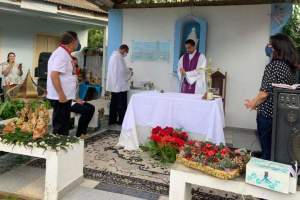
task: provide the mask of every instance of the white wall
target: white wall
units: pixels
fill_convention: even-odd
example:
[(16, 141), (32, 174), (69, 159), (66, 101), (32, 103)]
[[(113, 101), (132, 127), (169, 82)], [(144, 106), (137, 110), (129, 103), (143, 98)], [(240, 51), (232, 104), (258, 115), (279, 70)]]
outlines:
[(35, 37), (37, 33), (44, 33), (48, 34), (59, 35), (68, 30), (72, 30), (77, 32), (83, 48), (84, 47), (87, 46), (88, 27), (81, 25), (73, 24), (64, 22), (49, 20), (42, 18), (25, 16), (12, 14), (0, 13), (0, 63), (5, 61), (8, 52), (12, 51), (16, 53), (17, 58), (17, 62), (22, 62), (25, 70), (34, 68), (33, 63), (34, 55), (35, 51), (34, 47)]
[[(268, 40), (270, 32), (270, 21), (271, 5), (253, 5), (249, 6), (203, 7), (193, 7), (193, 14), (205, 18), (208, 22), (207, 50), (206, 57), (212, 58), (213, 64), (217, 66), (228, 73), (226, 108), (226, 125), (232, 127), (251, 128), (255, 129), (255, 112), (250, 113), (244, 108), (243, 103), (245, 99), (253, 97), (258, 91), (264, 67), (268, 60), (264, 53), (264, 48)], [(141, 41), (148, 41), (167, 40), (174, 41), (174, 27), (176, 19), (192, 13), (190, 8), (165, 8), (161, 9), (124, 9), (123, 42), (131, 45), (132, 40)], [(173, 45), (171, 48), (171, 59), (169, 63), (155, 62), (140, 62), (128, 63), (134, 68), (135, 76), (135, 82), (146, 80), (150, 80), (154, 82), (157, 87), (166, 91), (177, 91), (178, 85), (177, 79), (172, 73), (173, 57)]]

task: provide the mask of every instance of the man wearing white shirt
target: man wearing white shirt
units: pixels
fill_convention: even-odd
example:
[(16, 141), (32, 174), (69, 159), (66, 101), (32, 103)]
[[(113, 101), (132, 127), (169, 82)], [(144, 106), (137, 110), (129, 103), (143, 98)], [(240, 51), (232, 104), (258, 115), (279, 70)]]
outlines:
[(47, 97), (50, 101), (53, 107), (53, 114), (52, 118), (53, 132), (54, 134), (67, 135), (69, 134), (69, 126), (71, 107), (72, 100), (75, 100), (77, 85), (77, 77), (74, 72), (75, 68), (73, 64), (73, 60), (71, 54), (72, 52), (80, 50), (80, 45), (77, 34), (73, 31), (69, 31), (64, 33), (62, 37), (60, 42), (60, 46), (54, 51), (49, 59), (48, 64), (47, 91)]
[(178, 75), (180, 82), (180, 92), (183, 93), (187, 93), (204, 95), (206, 91), (205, 69), (206, 65), (206, 60), (205, 55), (197, 51), (195, 43), (193, 40), (190, 39), (185, 42), (185, 47), (187, 52), (180, 58), (178, 65)]
[(113, 52), (109, 60), (107, 76), (106, 90), (111, 93), (111, 99), (109, 115), (109, 125), (116, 124), (121, 125), (123, 121), (127, 107), (127, 92), (129, 89), (129, 81), (132, 75), (132, 70), (127, 67), (124, 57), (126, 57), (129, 51), (129, 47), (124, 44), (120, 46), (118, 50)]

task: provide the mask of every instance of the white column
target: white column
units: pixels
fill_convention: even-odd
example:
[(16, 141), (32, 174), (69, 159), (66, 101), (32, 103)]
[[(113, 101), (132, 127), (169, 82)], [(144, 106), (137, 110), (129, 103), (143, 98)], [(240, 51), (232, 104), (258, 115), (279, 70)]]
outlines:
[(170, 177), (170, 181), (169, 196), (169, 200), (191, 200), (192, 196), (191, 194), (192, 186), (190, 183), (185, 182), (186, 180), (185, 176), (181, 176), (183, 175), (179, 173), (178, 174), (176, 170), (171, 170)]
[(46, 164), (46, 170), (45, 183), (44, 200), (57, 200), (58, 198), (58, 191), (59, 193), (58, 184), (58, 174), (59, 176), (58, 169), (58, 157), (56, 152), (49, 152), (47, 153)]
[(106, 76), (107, 62), (109, 58), (107, 58), (108, 54), (107, 56), (107, 48), (108, 44), (107, 40), (108, 36), (108, 26), (105, 26), (104, 30), (103, 45), (103, 51), (102, 68), (102, 79), (101, 77), (102, 83), (102, 92), (101, 96), (105, 96), (104, 95), (106, 91)]
[(67, 152), (63, 151), (62, 150), (58, 152), (52, 151), (47, 152), (46, 161), (46, 172), (45, 187), (44, 200), (56, 200), (64, 194), (59, 194), (64, 190), (69, 189), (68, 186), (72, 186), (72, 184), (78, 181), (83, 178), (83, 166), (84, 146), (84, 142), (81, 140), (79, 144), (75, 144), (69, 148)]

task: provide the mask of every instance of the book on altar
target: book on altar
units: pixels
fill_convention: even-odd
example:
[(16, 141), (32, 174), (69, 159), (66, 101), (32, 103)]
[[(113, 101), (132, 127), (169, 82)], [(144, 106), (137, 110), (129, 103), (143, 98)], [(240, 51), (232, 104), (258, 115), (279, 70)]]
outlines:
[(287, 194), (292, 193), (296, 193), (297, 185), (297, 176), (298, 178), (297, 169), (297, 163), (295, 169), (290, 165), (283, 164), (275, 162), (252, 157), (246, 166), (246, 175), (245, 182), (256, 186), (283, 193)]
[(300, 84), (289, 85), (287, 84), (276, 84), (272, 83), (273, 88), (274, 87), (288, 89), (297, 90), (295, 89), (300, 89)]

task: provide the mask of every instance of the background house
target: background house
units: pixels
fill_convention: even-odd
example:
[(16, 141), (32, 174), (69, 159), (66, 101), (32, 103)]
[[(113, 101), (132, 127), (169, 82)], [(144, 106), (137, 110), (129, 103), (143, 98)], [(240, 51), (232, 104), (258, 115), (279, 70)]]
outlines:
[[(130, 54), (127, 61), (130, 67), (134, 67), (134, 82), (137, 83), (141, 81), (153, 81), (157, 89), (161, 89), (172, 92), (178, 91), (179, 83), (177, 76), (173, 72), (174, 65), (178, 60), (178, 54), (174, 53), (179, 38), (176, 37), (176, 24), (178, 20), (187, 16), (198, 17), (206, 21), (207, 25), (206, 45), (205, 52), (207, 58), (212, 58), (212, 65), (224, 72), (228, 72), (227, 86), (226, 109), (226, 126), (250, 129), (255, 129), (256, 125), (255, 121), (256, 113), (247, 111), (244, 107), (244, 99), (253, 97), (258, 91), (264, 68), (269, 59), (265, 56), (264, 49), (269, 40), (269, 36), (280, 31), (283, 26), (289, 18), (292, 12), (292, 4), (268, 4), (270, 1), (259, 1), (253, 2), (260, 4), (250, 5), (240, 5), (250, 3), (238, 1), (193, 1), (193, 4), (185, 3), (169, 3), (165, 2), (161, 3), (145, 3), (145, 1), (136, 2), (128, 1), (129, 3), (117, 4), (114, 9), (109, 11), (108, 42), (108, 55), (122, 43), (126, 43), (131, 47)], [(166, 60), (141, 60), (133, 59), (137, 41), (143, 43), (160, 42), (169, 44), (169, 58)], [(204, 41), (200, 39), (200, 43)]]
[(71, 30), (75, 31), (79, 34), (79, 38), (83, 47), (87, 47), (88, 37), (88, 30), (91, 28), (105, 26), (107, 25), (107, 12), (100, 8), (96, 5), (86, 0), (41, 0), (37, 1), (25, 0), (0, 0), (0, 62), (4, 62), (8, 52), (12, 51), (16, 53), (17, 61), (22, 63), (25, 70), (29, 69), (33, 70), (37, 65), (38, 57), (41, 52), (52, 52), (58, 45), (60, 35), (67, 30)]

